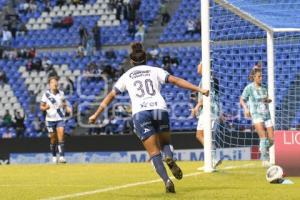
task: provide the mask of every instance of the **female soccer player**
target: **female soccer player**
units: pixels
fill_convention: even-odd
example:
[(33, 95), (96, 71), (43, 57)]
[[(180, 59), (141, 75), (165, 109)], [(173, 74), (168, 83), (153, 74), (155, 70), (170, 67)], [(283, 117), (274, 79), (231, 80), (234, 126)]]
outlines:
[[(43, 94), (40, 105), (41, 110), (46, 112), (46, 126), (48, 130), (50, 139), (50, 149), (52, 153), (54, 163), (66, 163), (64, 156), (64, 128), (65, 124), (64, 120), (65, 116), (65, 110), (67, 113), (71, 113), (71, 108), (68, 106), (64, 97), (64, 93), (58, 89), (58, 82), (59, 78), (56, 76), (51, 76), (48, 80), (49, 85), (49, 89)], [(59, 157), (57, 161), (56, 152), (58, 148)], [(58, 144), (56, 143), (58, 139)]]
[(244, 114), (246, 118), (251, 118), (260, 139), (259, 149), (261, 154), (261, 158), (263, 166), (268, 166), (269, 164), (268, 159), (269, 161), (269, 155), (268, 150), (273, 143), (273, 127), (272, 122), (270, 117), (270, 113), (268, 105), (271, 101), (268, 97), (268, 93), (266, 88), (262, 84), (262, 69), (259, 67), (254, 67), (252, 70), (249, 79), (253, 82), (246, 86), (244, 90), (240, 99), (240, 103), (244, 110)]
[[(213, 78), (212, 88), (213, 88), (211, 92), (210, 91), (211, 97), (211, 102), (212, 100), (211, 107), (211, 114), (212, 126), (212, 130), (213, 134), (216, 131), (219, 118), (219, 105), (218, 107), (219, 102), (218, 97), (219, 87), (219, 83), (217, 79)], [(204, 125), (205, 121), (202, 108), (203, 108), (203, 97), (201, 93), (198, 93), (198, 101), (196, 105), (192, 110), (192, 114), (194, 117), (198, 117), (198, 121), (197, 128), (196, 137), (199, 142), (204, 146)], [(221, 159), (217, 160), (216, 155), (216, 150), (213, 144), (213, 168), (215, 168), (222, 163)], [(199, 75), (202, 76), (202, 63), (200, 63), (197, 70)], [(203, 167), (199, 167), (198, 170), (202, 170), (205, 168)], [(199, 82), (199, 87), (201, 87), (203, 82)]]
[(165, 71), (159, 68), (146, 65), (146, 54), (141, 43), (135, 43), (131, 45), (132, 51), (130, 55), (131, 63), (133, 67), (123, 74), (116, 83), (113, 90), (106, 96), (95, 113), (89, 118), (89, 123), (95, 123), (97, 118), (112, 101), (118, 93), (124, 92), (126, 90), (128, 91), (132, 104), (132, 108), (133, 120), (136, 134), (141, 140), (150, 157), (153, 164), (158, 174), (164, 181), (167, 193), (175, 193), (174, 185), (170, 179), (163, 164), (161, 150), (164, 154), (166, 163), (177, 180), (182, 178), (182, 172), (175, 162), (173, 158), (172, 146), (170, 144), (170, 136), (169, 117), (165, 100), (163, 98), (160, 92), (161, 85), (165, 83), (171, 83), (183, 88), (199, 92), (207, 96), (209, 92), (194, 85), (182, 79), (170, 75)]

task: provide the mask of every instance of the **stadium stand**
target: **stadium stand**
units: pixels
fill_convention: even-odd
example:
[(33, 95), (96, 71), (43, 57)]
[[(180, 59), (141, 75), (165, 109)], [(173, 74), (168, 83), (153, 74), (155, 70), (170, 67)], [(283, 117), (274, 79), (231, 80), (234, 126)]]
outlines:
[[(49, 48), (54, 47), (77, 47), (81, 41), (78, 32), (81, 23), (90, 31), (95, 24), (101, 27), (101, 43), (107, 45), (129, 44), (133, 40), (127, 32), (128, 20), (118, 20), (116, 9), (109, 9), (109, 0), (90, 0), (84, 5), (71, 5), (55, 6), (56, 1), (52, 0), (49, 12), (44, 12), (45, 5), (39, 1), (36, 2), (37, 7), (35, 12), (22, 13), (18, 7), (20, 17), (30, 31), (24, 36), (19, 36), (13, 41), (13, 46), (19, 48), (24, 47), (28, 48), (37, 47)], [(91, 55), (78, 56), (77, 52), (47, 52), (39, 53), (37, 57), (41, 60), (47, 58), (51, 61), (54, 70), (61, 78), (67, 87), (71, 79), (73, 93), (69, 94), (68, 99), (72, 105), (85, 103), (88, 105), (77, 108), (79, 113), (88, 113), (90, 108), (89, 103), (95, 102), (97, 96), (102, 93), (105, 86), (103, 79), (93, 79), (85, 77), (80, 80), (78, 78), (81, 74), (89, 73), (89, 64), (94, 62), (102, 66), (109, 65), (116, 73), (121, 71), (120, 65), (126, 60), (128, 54), (127, 50), (115, 50), (116, 57), (112, 59), (107, 58), (104, 51), (99, 51)], [(30, 59), (1, 59), (0, 64), (8, 79), (8, 83), (3, 85), (0, 94), (1, 101), (0, 106), (1, 111), (0, 116), (4, 116), (6, 108), (12, 114), (15, 109), (22, 110), (26, 115), (26, 136), (32, 137), (46, 136), (39, 134), (34, 129), (33, 122), (36, 117), (42, 119), (43, 115), (37, 108), (32, 112), (31, 102), (38, 100), (47, 83), (46, 70), (28, 72), (27, 65)], [(213, 52), (219, 58), (213, 61), (213, 66), (219, 66), (214, 75), (219, 79), (221, 93), (229, 94), (220, 98), (223, 114), (227, 116), (235, 116), (241, 114), (237, 103), (244, 86), (248, 83), (247, 76), (240, 76), (236, 78), (221, 75), (225, 74), (248, 74), (251, 67), (258, 61), (262, 61), (266, 66), (266, 46), (261, 44), (254, 45), (250, 48), (246, 46), (233, 44), (228, 46), (216, 47)], [(200, 79), (197, 74), (195, 68), (199, 63), (201, 55), (201, 49), (197, 47), (166, 47), (157, 49), (158, 57), (148, 59), (148, 64), (165, 68), (175, 75), (186, 79), (195, 84), (199, 83)], [(220, 16), (226, 15), (226, 19), (219, 17), (215, 17), (212, 23), (213, 28), (212, 38), (217, 41), (225, 39), (230, 40), (238, 40), (267, 37), (264, 31), (220, 7), (215, 7), (210, 13), (215, 16)], [(186, 42), (200, 40), (200, 33), (187, 33), (186, 24), (188, 20), (196, 21), (199, 17), (199, 0), (182, 0), (179, 8), (160, 37), (160, 42)], [(165, 85), (162, 92), (168, 103), (171, 113), (171, 130), (176, 131), (194, 131), (196, 124), (196, 120), (190, 117), (190, 110), (192, 103), (189, 92), (181, 90), (171, 85)], [(280, 107), (290, 86), (297, 77), (296, 72), (299, 68), (299, 56), (294, 53), (292, 57), (284, 50), (289, 47), (282, 44), (277, 48), (276, 57), (276, 70), (278, 74), (275, 85), (280, 85), (276, 92), (276, 107)], [(160, 1), (143, 0), (138, 11), (138, 16), (148, 27), (158, 15)], [(68, 16), (71, 12), (75, 23), (68, 29), (55, 29), (50, 25), (60, 17)], [(242, 124), (245, 130), (251, 126), (251, 122), (244, 119), (234, 119), (229, 123), (236, 124)], [(77, 125), (76, 119), (72, 118), (67, 121), (67, 132), (71, 133)], [(124, 124), (122, 119), (117, 119), (115, 131), (120, 133), (123, 128)], [(291, 123), (295, 128), (300, 122), (300, 112), (297, 112)], [(128, 95), (116, 99), (114, 103), (129, 103)], [(293, 52), (300, 52), (300, 46), (294, 46)], [(0, 134), (7, 132), (7, 127), (0, 128)], [(181, 105), (182, 101), (191, 102), (190, 105)], [(167, 64), (165, 59), (174, 60)], [(108, 77), (112, 84), (114, 77)], [(237, 59), (234, 65), (231, 64), (233, 59)], [(291, 69), (294, 73), (285, 71)], [(154, 49), (148, 49), (149, 53)]]
[[(22, 111), (20, 112), (24, 113), (22, 108), (12, 89), (9, 84), (2, 84), (4, 85), (0, 86), (0, 109), (1, 111), (0, 116), (4, 116), (4, 119), (7, 111), (8, 111), (9, 115), (12, 116), (13, 116), (15, 110)], [(0, 137), (2, 137), (8, 131), (6, 127), (5, 128), (7, 122), (3, 119), (2, 123), (1, 121), (1, 126), (4, 126), (0, 128)], [(12, 137), (15, 137), (16, 135), (15, 129), (11, 127), (10, 126), (9, 131), (11, 134), (12, 132)]]
[(186, 24), (188, 20), (192, 20), (192, 26), (195, 26), (197, 21), (199, 18), (200, 8), (199, 1), (195, 0), (183, 0), (179, 6), (179, 7), (175, 14), (171, 19), (160, 38), (160, 42), (176, 42), (191, 41), (200, 40), (200, 35), (199, 30), (193, 34), (187, 33), (187, 29)]
[(8, 1), (6, 0), (0, 0), (0, 10), (2, 10), (5, 5), (6, 5)]
[[(236, 15), (225, 9), (220, 6), (211, 8), (211, 13), (214, 17), (212, 21), (211, 22), (211, 29), (214, 30), (211, 35), (211, 38), (216, 41), (219, 40), (232, 40), (265, 38), (266, 36), (266, 32), (249, 22)], [(225, 18), (221, 16), (226, 16), (226, 18)]]
[[(46, 136), (39, 134), (34, 129), (33, 123), (36, 117), (43, 119), (43, 115), (40, 111), (36, 102), (39, 102), (42, 93), (45, 89), (47, 84), (47, 76), (50, 70), (46, 72), (43, 67), (38, 70), (28, 68), (28, 63), (31, 61), (26, 59), (14, 60), (3, 59), (0, 64), (8, 79), (9, 84), (5, 84), (2, 88), (1, 93), (1, 111), (9, 110), (12, 115), (14, 110), (24, 110), (26, 116), (25, 123), (26, 129), (25, 136), (33, 137)], [(53, 71), (61, 77), (62, 87), (68, 90), (68, 99), (72, 105), (85, 103), (87, 104), (92, 103), (99, 94), (104, 89), (104, 82), (96, 79), (90, 79), (88, 76), (86, 80), (78, 80), (79, 75), (85, 74), (87, 72), (88, 64), (93, 61), (96, 61), (100, 63), (105, 67), (108, 65), (117, 70), (120, 70), (120, 65), (127, 56), (127, 52), (123, 50), (115, 51), (116, 58), (110, 59), (106, 57), (105, 52), (97, 52), (95, 56), (81, 58), (77, 57), (77, 52), (69, 52), (42, 53), (38, 54), (36, 59), (41, 58), (48, 58), (53, 66)], [(70, 133), (77, 124), (74, 117), (67, 121), (66, 132)], [(77, 111), (84, 113), (89, 109), (89, 106), (83, 106)], [(7, 129), (1, 129), (3, 134)], [(2, 112), (0, 116), (5, 115)]]
[[(219, 59), (214, 60), (214, 65), (221, 66), (215, 69), (216, 75), (220, 80), (220, 89), (222, 94), (229, 94), (221, 97), (222, 106), (224, 114), (236, 116), (239, 114), (236, 104), (243, 89), (248, 82), (247, 77), (242, 74), (249, 74), (251, 67), (255, 65), (257, 61), (262, 61), (263, 66), (267, 65), (266, 49), (266, 45), (254, 45), (250, 47), (247, 45), (241, 45), (237, 46), (233, 45), (214, 49), (214, 53)], [(285, 50), (289, 48), (286, 44), (281, 44), (276, 49), (276, 59), (275, 66), (276, 64), (275, 72), (276, 104), (277, 110), (281, 110), (284, 99), (288, 93), (291, 85), (298, 81), (296, 72), (299, 68), (299, 57), (296, 53), (300, 51), (299, 46), (293, 46), (292, 54)], [(236, 124), (245, 124), (249, 126), (251, 125), (246, 119), (241, 121), (237, 121)], [(280, 123), (288, 123), (278, 121), (277, 126), (282, 127), (284, 125)], [(263, 74), (267, 74), (266, 68), (263, 68)], [(231, 61), (235, 59), (234, 66)], [(291, 127), (297, 127), (294, 123)], [(237, 76), (229, 76), (234, 74)], [(293, 120), (298, 122), (298, 119)], [(265, 78), (265, 85), (267, 80)]]
[[(22, 21), (27, 23), (26, 27), (29, 29), (28, 35), (17, 37), (14, 42), (14, 46), (19, 48), (22, 47), (67, 47), (78, 46), (80, 42), (78, 31), (81, 24), (83, 24), (90, 33), (92, 29), (96, 24), (99, 29), (101, 37), (101, 44), (106, 45), (113, 45), (128, 44), (135, 40), (139, 40), (139, 38), (132, 38), (127, 31), (128, 27), (129, 16), (125, 18), (125, 14), (122, 20), (119, 13), (125, 8), (130, 16), (130, 12), (135, 12), (133, 21), (137, 24), (141, 19), (146, 27), (156, 18), (159, 10), (159, 0), (152, 1), (148, 0), (143, 0), (137, 11), (129, 11), (130, 9), (126, 7), (128, 4), (122, 4), (121, 8), (119, 8), (117, 4), (116, 8), (109, 6), (109, 0), (97, 0), (99, 1), (90, 0), (84, 5), (79, 5), (77, 6), (73, 5), (53, 6), (56, 2), (51, 0), (50, 12), (44, 11), (45, 6), (42, 2), (37, 3), (37, 8), (35, 12), (27, 13), (25, 14), (19, 11), (19, 14)], [(62, 28), (60, 29), (53, 27), (53, 23), (56, 22), (70, 15), (72, 16), (74, 21), (72, 26), (67, 29)]]
[(12, 114), (14, 110), (22, 110), (22, 108), (20, 104), (14, 94), (12, 89), (11, 88), (9, 84), (5, 84), (2, 86), (1, 87), (0, 95), (1, 99), (1, 104), (0, 102), (1, 108), (0, 106), (1, 111), (0, 115), (2, 116), (4, 115), (6, 110), (7, 110)]
[[(215, 75), (220, 80), (220, 90), (224, 93), (228, 95), (221, 98), (222, 110), (226, 116), (233, 116), (238, 115), (239, 107), (236, 105), (243, 88), (248, 83), (247, 76), (240, 76), (243, 80), (231, 78), (221, 74), (243, 74), (248, 73), (249, 69), (259, 60), (265, 61), (262, 63), (266, 65), (266, 47), (263, 45), (258, 45), (251, 48), (247, 46), (229, 46), (226, 48), (215, 49), (214, 52), (219, 55), (220, 59), (213, 64), (223, 66)], [(200, 49), (195, 47), (187, 48), (159, 48), (160, 55), (157, 60), (150, 59), (147, 64), (158, 66), (163, 66), (163, 56), (178, 57), (179, 62), (177, 66), (171, 66), (174, 75), (184, 78), (196, 84), (199, 82), (199, 78), (194, 69), (199, 62), (201, 53)], [(192, 119), (186, 120), (190, 115), (189, 108), (185, 107), (181, 107), (180, 102), (185, 101), (190, 101), (190, 95), (188, 92), (176, 89), (173, 85), (164, 85), (163, 90), (168, 103), (177, 106), (171, 108), (171, 116), (176, 116), (176, 120), (171, 118), (171, 126), (173, 131), (193, 130), (195, 126), (196, 121)], [(76, 78), (84, 69), (90, 59), (77, 60), (72, 59), (72, 54), (75, 56), (75, 52), (71, 54), (63, 53), (57, 53), (55, 54), (43, 54), (43, 56), (50, 56), (58, 65), (54, 65), (58, 73), (62, 77), (67, 76)], [(291, 68), (282, 66), (294, 65), (297, 61), (296, 55), (293, 60), (285, 61), (289, 53), (284, 53), (284, 44), (279, 50), (277, 54), (277, 66), (276, 71), (281, 72), (282, 76), (276, 78), (277, 82), (284, 82), (286, 89), (277, 90), (276, 102), (279, 107), (291, 83), (296, 77), (297, 73), (291, 73), (285, 70), (297, 70), (297, 67)], [(45, 72), (41, 72), (38, 76), (26, 72), (24, 66), (19, 69), (28, 86), (28, 90), (35, 90), (42, 79), (36, 77), (43, 77)], [(96, 96), (100, 93), (99, 88), (103, 88), (103, 82), (82, 82), (81, 88), (85, 88), (82, 93)], [(119, 62), (123, 61), (127, 55), (126, 51), (117, 52)], [(249, 127), (251, 125), (249, 121), (242, 119), (242, 121), (235, 121), (232, 123), (240, 124), (244, 124)], [(232, 66), (227, 64), (226, 60), (231, 61), (233, 58), (237, 59), (236, 66)], [(79, 99), (75, 94), (75, 97), (71, 97), (73, 103)], [(83, 107), (81, 112), (85, 112), (88, 108)], [(179, 115), (184, 120), (178, 120)], [(101, 59), (105, 59), (103, 53)], [(228, 103), (228, 99), (230, 99), (232, 103)], [(100, 87), (93, 87), (98, 84)], [(115, 64), (115, 61), (110, 62)], [(221, 78), (226, 77), (226, 79)]]
[[(200, 31), (201, 29), (201, 22), (199, 22), (200, 6), (198, 0), (183, 0), (181, 3), (179, 8), (176, 13), (172, 18), (171, 21), (165, 29), (163, 33), (160, 38), (160, 42), (181, 42), (196, 41), (201, 39)], [(230, 40), (237, 39), (251, 39), (261, 37), (266, 37), (266, 33), (260, 29), (256, 26), (225, 9), (221, 7), (211, 7), (211, 15), (215, 17), (213, 19), (211, 22), (211, 29), (216, 31), (212, 32), (211, 38), (214, 40), (220, 40), (225, 39)], [(194, 27), (194, 32), (189, 33), (187, 25), (188, 21), (190, 21)], [(223, 17), (220, 16), (227, 16)]]
[[(299, 2), (296, 2), (292, 0), (276, 0), (272, 3), (268, 4), (268, 3), (257, 6), (255, 1), (247, 1), (229, 0), (228, 2), (232, 4), (236, 7), (248, 13), (249, 13), (257, 19), (258, 19), (262, 22), (274, 28), (298, 28), (299, 26), (299, 21), (297, 20), (286, 20), (289, 19), (293, 19), (297, 18), (299, 12), (300, 6)], [(280, 15), (278, 15), (278, 13), (287, 13), (285, 18)]]

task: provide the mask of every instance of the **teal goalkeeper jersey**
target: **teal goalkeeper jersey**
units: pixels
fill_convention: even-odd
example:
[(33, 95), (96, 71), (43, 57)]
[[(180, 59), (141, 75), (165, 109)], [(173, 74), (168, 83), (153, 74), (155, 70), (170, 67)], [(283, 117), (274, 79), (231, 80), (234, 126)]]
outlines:
[[(219, 116), (219, 100), (218, 96), (214, 90), (213, 89), (210, 91), (211, 101), (211, 111), (212, 119), (217, 119)], [(202, 93), (198, 92), (198, 102), (202, 100), (203, 100), (203, 96)], [(203, 114), (203, 108), (200, 108), (198, 113), (199, 115), (199, 116)], [(200, 89), (202, 86), (202, 79), (199, 84)]]
[(270, 119), (270, 116), (269, 107), (267, 103), (264, 103), (264, 99), (268, 98), (268, 93), (267, 88), (263, 86), (257, 87), (256, 88), (255, 83), (249, 83), (244, 89), (242, 95), (243, 100), (246, 101), (250, 111), (252, 119), (254, 119), (261, 118), (265, 120)]

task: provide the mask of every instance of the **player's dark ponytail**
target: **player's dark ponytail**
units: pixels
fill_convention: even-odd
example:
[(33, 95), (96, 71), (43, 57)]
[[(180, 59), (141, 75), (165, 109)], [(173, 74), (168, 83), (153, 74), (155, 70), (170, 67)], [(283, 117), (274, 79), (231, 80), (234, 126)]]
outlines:
[(131, 49), (130, 58), (132, 61), (134, 66), (146, 64), (146, 53), (143, 48), (143, 45), (141, 43), (137, 42), (131, 45)]

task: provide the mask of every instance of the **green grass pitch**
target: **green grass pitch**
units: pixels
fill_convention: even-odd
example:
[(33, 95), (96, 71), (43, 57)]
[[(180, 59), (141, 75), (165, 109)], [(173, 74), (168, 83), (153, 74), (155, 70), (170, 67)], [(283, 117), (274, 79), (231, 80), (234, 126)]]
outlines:
[[(199, 162), (178, 162), (186, 176), (180, 181), (174, 180), (176, 188), (176, 194), (165, 194), (164, 184), (159, 180), (150, 163), (122, 164), (117, 163), (113, 164), (84, 164), (48, 165), (16, 165), (0, 166), (0, 199), (3, 200), (9, 199), (14, 200), (49, 199), (94, 199), (92, 200), (113, 199), (129, 200), (136, 199), (177, 199), (232, 200), (248, 199), (255, 200), (287, 200), (300, 200), (300, 177), (294, 177), (288, 178), (294, 182), (294, 185), (278, 185), (266, 183), (265, 175), (266, 169), (262, 167), (260, 162), (256, 161), (227, 161), (222, 164), (217, 172), (209, 174), (197, 171), (196, 168), (204, 164)], [(59, 198), (66, 195), (70, 195), (65, 198)]]

